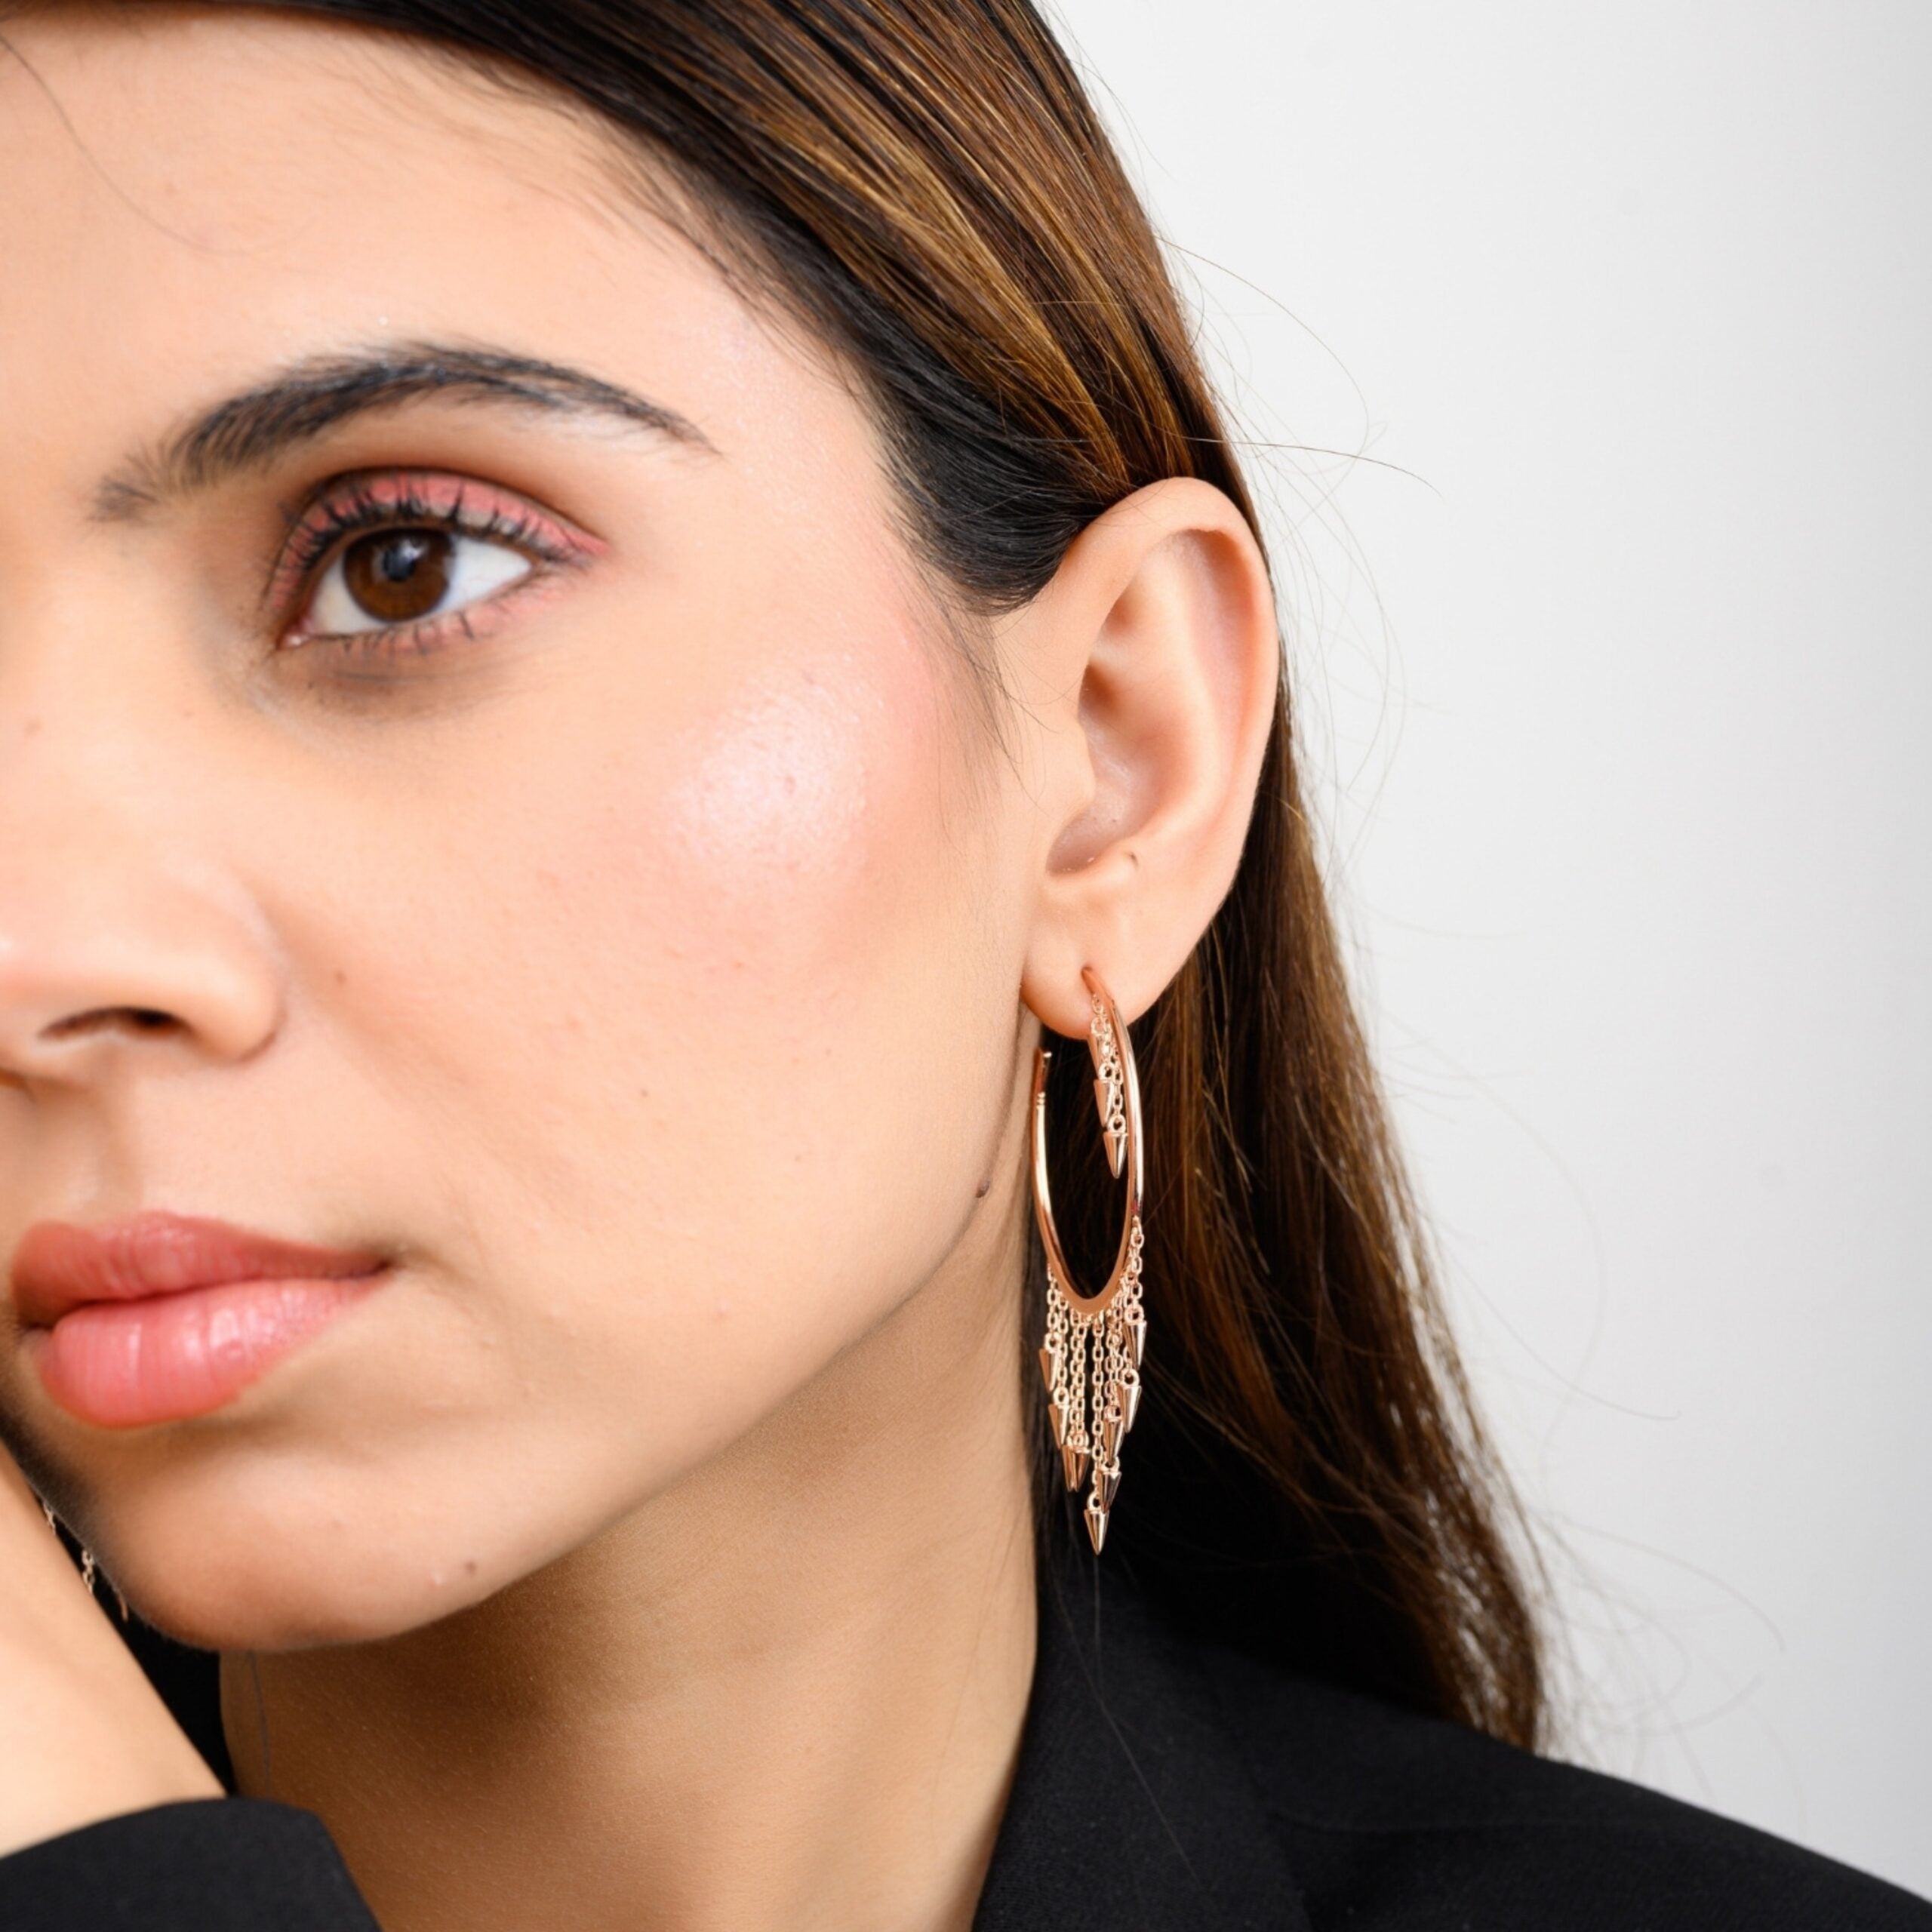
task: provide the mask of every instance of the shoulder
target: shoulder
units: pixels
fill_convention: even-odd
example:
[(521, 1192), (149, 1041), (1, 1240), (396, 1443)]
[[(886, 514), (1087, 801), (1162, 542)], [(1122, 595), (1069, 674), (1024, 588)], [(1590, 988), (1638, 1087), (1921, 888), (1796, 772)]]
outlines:
[(1284, 1835), (1287, 1859), (1314, 1927), (1475, 1927), (1486, 1932), (1556, 1924), (1658, 1932), (1932, 1932), (1932, 1906), (1882, 1881), (1759, 1831), (1617, 1778), (1534, 1755), (1451, 1722), (1423, 1715), (1216, 1647), (1192, 1653), (1264, 1808)]

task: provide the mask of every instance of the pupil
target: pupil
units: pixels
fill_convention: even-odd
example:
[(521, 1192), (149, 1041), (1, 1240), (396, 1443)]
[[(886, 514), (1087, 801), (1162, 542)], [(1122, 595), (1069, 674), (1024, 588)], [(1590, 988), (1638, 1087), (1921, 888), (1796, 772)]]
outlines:
[(381, 531), (357, 540), (343, 553), (344, 573), (347, 587), (357, 603), (371, 616), (386, 622), (404, 622), (426, 617), (435, 610), (448, 592), (454, 541), (449, 533), (427, 529)]

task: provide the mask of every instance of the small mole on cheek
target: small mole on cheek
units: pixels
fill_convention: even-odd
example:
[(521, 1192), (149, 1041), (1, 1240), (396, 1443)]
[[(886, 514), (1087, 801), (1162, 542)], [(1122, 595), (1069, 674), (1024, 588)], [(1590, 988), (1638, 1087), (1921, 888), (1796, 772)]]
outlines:
[(976, 1198), (983, 1198), (989, 1192), (992, 1180), (989, 1177), (980, 1183), (976, 1190)]
[(334, 976), (335, 982), (338, 986), (346, 986), (347, 983), (347, 976), (345, 970), (339, 968), (334, 970)]

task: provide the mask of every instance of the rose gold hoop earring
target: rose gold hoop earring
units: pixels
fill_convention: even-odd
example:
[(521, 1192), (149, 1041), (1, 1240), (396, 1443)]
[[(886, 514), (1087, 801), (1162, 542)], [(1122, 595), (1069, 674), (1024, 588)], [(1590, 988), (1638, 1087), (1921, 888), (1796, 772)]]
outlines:
[(1112, 999), (1093, 968), (1084, 968), (1081, 976), (1091, 998), (1089, 1045), (1097, 1075), (1094, 1087), (1112, 1172), (1126, 1179), (1123, 1228), (1112, 1273), (1097, 1294), (1084, 1296), (1075, 1286), (1054, 1225), (1047, 1164), (1045, 1085), (1051, 1054), (1036, 1049), (1032, 1094), (1032, 1154), (1035, 1216), (1047, 1262), (1046, 1326), (1039, 1361), (1049, 1396), (1049, 1417), (1068, 1489), (1078, 1490), (1091, 1466), (1093, 1483), (1085, 1506), (1085, 1522), (1095, 1553), (1100, 1552), (1121, 1475), (1118, 1450), (1140, 1408), (1146, 1327), (1140, 1284), (1144, 1235), (1140, 1214), (1144, 1180), (1140, 1102), (1131, 1037)]

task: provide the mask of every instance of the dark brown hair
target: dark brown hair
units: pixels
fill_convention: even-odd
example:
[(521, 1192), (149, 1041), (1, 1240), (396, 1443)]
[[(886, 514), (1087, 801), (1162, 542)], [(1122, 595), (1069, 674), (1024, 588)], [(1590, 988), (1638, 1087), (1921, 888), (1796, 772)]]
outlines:
[[(400, 30), (525, 85), (532, 77), (641, 142), (766, 288), (848, 359), (869, 391), (918, 546), (968, 607), (1010, 608), (1039, 592), (1082, 527), (1136, 488), (1170, 475), (1205, 478), (1257, 520), (1156, 238), (1074, 71), (1029, 0), (295, 0), (280, 10)], [(1540, 1740), (1545, 1706), (1537, 1632), (1514, 1549), (1518, 1516), (1471, 1411), (1345, 979), (1297, 781), (1284, 688), (1237, 879), (1192, 958), (1137, 1029), (1150, 1149), (1146, 1275), (1158, 1324), (1146, 1404), (1106, 1553), (1174, 1612), (1204, 1632), (1527, 1744)], [(1100, 1161), (1070, 1159), (1055, 1192), (1073, 1241), (1111, 1251), (1115, 1199)], [(1069, 1118), (1086, 1072), (1082, 1050), (1056, 1054), (1054, 1118)]]

